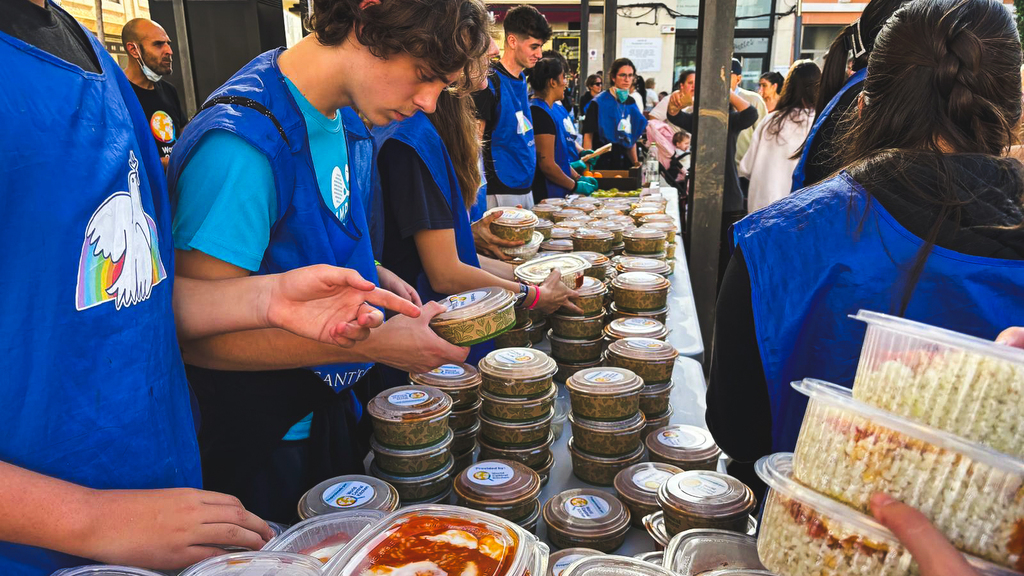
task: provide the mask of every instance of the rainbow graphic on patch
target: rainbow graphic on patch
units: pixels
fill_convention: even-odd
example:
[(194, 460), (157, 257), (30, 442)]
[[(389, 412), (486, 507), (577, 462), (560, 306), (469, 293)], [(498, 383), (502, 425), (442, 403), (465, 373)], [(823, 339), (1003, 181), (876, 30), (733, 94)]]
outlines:
[[(87, 237), (83, 243), (80, 259), (77, 286), (76, 306), (78, 310), (83, 310), (114, 299), (116, 294), (109, 294), (108, 290), (120, 276), (125, 260), (125, 256), (116, 262), (101, 255), (94, 254), (94, 248)], [(152, 240), (150, 248), (150, 255), (153, 265), (152, 286), (156, 285), (165, 278), (167, 274), (160, 257), (156, 223), (146, 214), (145, 216)]]

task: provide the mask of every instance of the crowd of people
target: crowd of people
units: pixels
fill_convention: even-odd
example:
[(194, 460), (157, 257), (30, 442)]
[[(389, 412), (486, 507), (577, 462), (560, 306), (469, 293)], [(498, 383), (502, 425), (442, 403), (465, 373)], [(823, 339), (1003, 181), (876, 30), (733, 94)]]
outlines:
[[(576, 100), (573, 72), (562, 54), (542, 50), (553, 30), (538, 9), (521, 5), (506, 12), (500, 47), (495, 24), (482, 0), (314, 0), (309, 35), (292, 47), (260, 54), (215, 91), (189, 120), (169, 82), (174, 53), (165, 30), (150, 20), (129, 21), (122, 35), (131, 63), (123, 73), (97, 40), (56, 4), (43, 0), (4, 0), (0, 47), (6, 63), (0, 70), (0, 186), (6, 202), (4, 281), (9, 298), (1, 306), (0, 411), (10, 430), (0, 442), (0, 573), (34, 576), (93, 561), (166, 569), (181, 568), (233, 546), (257, 549), (272, 536), (266, 521), (292, 522), (298, 497), (324, 478), (362, 472), (370, 438), (363, 407), (377, 393), (442, 364), (480, 359), (494, 344), (459, 347), (440, 339), (427, 325), (447, 295), (497, 285), (516, 293), (516, 306), (549, 312), (574, 306), (556, 270), (538, 287), (517, 282), (503, 248), (515, 246), (488, 231), (503, 209), (597, 190), (592, 171), (637, 169), (645, 154), (657, 154), (666, 180), (687, 194), (697, 72), (684, 69), (666, 94), (624, 57), (586, 79)], [(989, 338), (1021, 319), (1024, 276), (1024, 169), (1015, 157), (1022, 112), (1020, 40), (1011, 16), (997, 0), (871, 0), (860, 20), (838, 36), (822, 66), (808, 60), (760, 77), (759, 92), (744, 90), (742, 63), (732, 59), (720, 257), (721, 283), (708, 390), (707, 424), (733, 463), (730, 473), (757, 487), (748, 464), (771, 452), (792, 449), (804, 407), (787, 384), (809, 375), (851, 385), (862, 334), (842, 319), (866, 307)], [(961, 556), (915, 511), (877, 494), (874, 514), (908, 544), (926, 575), (968, 574)], [(1002, 339), (1021, 347), (1020, 332), (1011, 330)]]

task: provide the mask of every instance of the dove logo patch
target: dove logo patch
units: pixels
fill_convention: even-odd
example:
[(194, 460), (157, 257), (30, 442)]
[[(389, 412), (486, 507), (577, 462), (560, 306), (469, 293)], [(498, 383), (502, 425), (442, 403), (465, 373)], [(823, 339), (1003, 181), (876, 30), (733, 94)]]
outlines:
[(563, 120), (563, 126), (567, 134), (574, 136), (577, 134), (575, 127), (569, 117), (565, 117)]
[(618, 125), (617, 130), (626, 134), (632, 134), (631, 120), (628, 116), (621, 119)]
[(152, 218), (144, 212), (140, 187), (139, 164), (133, 151), (129, 152), (128, 191), (115, 192), (102, 202), (91, 217), (87, 225), (79, 263), (76, 294), (76, 308), (80, 311), (113, 300), (117, 310), (149, 299), (153, 287), (167, 277), (159, 252), (157, 228)]
[(523, 111), (517, 111), (515, 115), (516, 115), (517, 125), (517, 134), (523, 135), (532, 130), (532, 124), (529, 119), (526, 118)]
[(331, 185), (331, 203), (335, 215), (340, 221), (344, 221), (348, 215), (350, 194), (348, 186), (348, 165), (346, 164), (343, 174), (341, 167), (336, 166), (332, 172)]

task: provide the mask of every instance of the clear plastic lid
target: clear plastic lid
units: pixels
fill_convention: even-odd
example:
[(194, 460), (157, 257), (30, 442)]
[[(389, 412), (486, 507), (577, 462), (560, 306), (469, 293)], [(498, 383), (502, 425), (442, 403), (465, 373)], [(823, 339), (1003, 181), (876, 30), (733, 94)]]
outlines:
[(663, 240), (667, 238), (667, 234), (665, 231), (651, 228), (646, 228), (640, 227), (624, 232), (623, 237), (626, 238), (640, 240)]
[[(374, 453), (386, 456), (405, 458), (413, 459), (432, 455), (449, 449), (454, 438), (454, 432), (449, 428), (440, 442), (425, 447), (408, 449), (398, 449), (385, 446), (379, 443), (374, 435), (370, 437), (370, 445)], [(480, 399), (468, 410), (474, 410), (479, 409)]]
[(113, 565), (92, 565), (62, 569), (54, 572), (52, 576), (162, 576), (159, 573), (139, 568)]
[(587, 276), (583, 278), (582, 285), (576, 291), (578, 295), (582, 297), (587, 296), (594, 296), (603, 294), (607, 292), (607, 289), (603, 282), (599, 279)]
[(585, 225), (586, 224), (594, 221), (595, 219), (589, 215), (585, 214), (580, 216), (573, 216), (567, 219), (565, 222), (576, 222), (581, 223)]
[(571, 238), (555, 238), (553, 229), (552, 239), (546, 241), (541, 244), (541, 249), (546, 251), (557, 252), (571, 252), (573, 247)]
[(414, 562), (426, 573), (463, 574), (471, 561), (480, 576), (522, 576), (527, 573), (546, 574), (548, 550), (536, 537), (513, 523), (493, 515), (454, 506), (425, 504), (410, 506), (385, 517), (356, 537), (349, 546), (326, 566), (324, 572), (331, 576), (355, 576), (368, 573), (385, 574)]
[(484, 214), (484, 218), (498, 211), (502, 213), (493, 223), (504, 226), (515, 227), (528, 227), (535, 226), (539, 219), (535, 213), (529, 210), (518, 208), (504, 207), (500, 207), (489, 210)]
[(590, 227), (613, 232), (622, 232), (626, 229), (626, 225), (623, 221), (615, 220), (608, 218), (610, 219), (600, 220), (592, 223)]
[(207, 559), (183, 571), (179, 576), (320, 576), (323, 565), (320, 561), (310, 556), (283, 552), (273, 552), (260, 551), (256, 552), (243, 552), (231, 553)]
[(554, 529), (581, 537), (590, 538), (611, 538), (628, 530), (630, 519), (630, 512), (613, 494), (594, 488), (578, 488), (564, 491), (550, 498), (544, 507), (543, 513), (545, 522)]
[(763, 570), (739, 568), (726, 568), (724, 569), (709, 571), (703, 574), (703, 576), (776, 576), (776, 574), (767, 570)]
[(617, 209), (611, 209), (605, 206), (591, 213), (591, 216), (596, 217), (594, 218), (602, 219), (622, 213), (622, 211)]
[(1024, 364), (1024, 350), (1014, 347), (994, 343), (994, 342), (914, 321), (865, 310), (860, 310), (857, 314), (850, 317), (864, 322), (871, 326), (876, 326), (889, 330), (913, 336), (919, 339), (925, 340), (970, 351), (979, 354), (984, 354), (1020, 364)]
[(585, 215), (584, 211), (579, 209), (573, 208), (564, 208), (554, 214), (554, 218), (563, 220), (573, 216)]
[(552, 221), (545, 218), (540, 218), (535, 226), (535, 230), (551, 229), (554, 227), (554, 223)]
[(601, 240), (605, 240), (613, 238), (613, 233), (609, 231), (590, 227), (582, 227), (575, 230), (572, 237), (576, 239)]
[(624, 420), (613, 421), (591, 420), (575, 416), (571, 410), (568, 414), (568, 419), (571, 425), (599, 434), (620, 435), (626, 435), (639, 432), (643, 429), (646, 423), (645, 417), (643, 413), (639, 411), (632, 416)]
[(605, 329), (606, 334), (616, 339), (630, 338), (634, 337), (643, 338), (652, 338), (659, 339), (664, 337), (667, 332), (665, 325), (659, 321), (652, 318), (630, 316), (616, 319), (611, 322)]
[(470, 503), (482, 506), (503, 505), (512, 505), (537, 498), (541, 488), (539, 475), (532, 469), (518, 462), (507, 460), (495, 459), (479, 461), (460, 473), (455, 479), (454, 488), (457, 495)]
[(560, 207), (568, 205), (569, 201), (564, 198), (556, 197), (550, 197), (541, 200), (536, 206), (551, 206)]
[[(558, 224), (558, 227), (571, 230), (573, 232), (581, 228), (586, 228), (588, 216), (576, 216), (569, 219), (562, 221)], [(577, 220), (580, 218), (585, 220)]]
[(557, 369), (555, 361), (542, 351), (528, 348), (505, 348), (492, 351), (478, 363), (479, 369), (488, 376), (503, 380), (528, 380), (553, 376)]
[(425, 373), (408, 375), (413, 383), (425, 386), (431, 386), (442, 390), (472, 388), (480, 383), (481, 379), (478, 369), (469, 364), (462, 363), (458, 364), (446, 364)]
[(648, 533), (655, 542), (662, 547), (667, 547), (670, 540), (665, 523), (663, 511), (660, 510), (644, 517), (642, 521), (645, 528)]
[(563, 226), (559, 225), (552, 228), (550, 235), (551, 240), (567, 239), (571, 239), (573, 233), (575, 229), (571, 227)]
[(513, 257), (528, 254), (536, 253), (545, 239), (542, 233), (534, 231), (530, 241), (523, 245), (504, 248), (502, 248), (503, 252), (508, 255)]
[(610, 265), (610, 259), (603, 254), (597, 252), (587, 251), (576, 251), (571, 254), (582, 258), (588, 262), (590, 266), (596, 268), (608, 266)]
[(663, 562), (664, 552), (662, 551), (651, 551), (637, 554), (633, 556), (635, 559), (661, 566)]
[(385, 511), (365, 509), (337, 512), (318, 516), (302, 521), (270, 541), (263, 547), (262, 551), (295, 553), (311, 556), (325, 564), (365, 528), (378, 521), (386, 515)]
[(657, 505), (657, 493), (661, 486), (673, 476), (684, 471), (673, 465), (657, 462), (643, 462), (621, 470), (616, 476), (613, 483), (615, 490), (622, 498), (632, 501), (652, 505)]
[(716, 472), (699, 470), (693, 470), (680, 473), (672, 477), (659, 489), (658, 500), (663, 509), (669, 508), (680, 514), (704, 518), (724, 518), (749, 515), (756, 503), (754, 496), (749, 487), (733, 477)]
[(562, 207), (549, 203), (543, 203), (543, 202), (535, 205), (531, 210), (541, 219), (546, 219), (550, 221), (550, 217)]
[(378, 510), (389, 512), (397, 508), (399, 503), (399, 497), (395, 489), (388, 483), (374, 477), (362, 475), (346, 475), (325, 480), (312, 488), (301, 498), (298, 507), (299, 517), (304, 519), (327, 514), (358, 509), (363, 510)]
[(589, 548), (576, 547), (562, 549), (552, 553), (549, 558), (549, 576), (561, 576), (568, 567), (575, 561), (585, 557), (602, 555), (605, 553)]
[[(641, 228), (645, 228), (661, 230), (667, 233), (669, 237), (675, 235), (679, 230), (670, 216), (668, 220), (657, 220), (643, 223)], [(644, 219), (650, 218), (653, 216), (645, 216)]]
[(654, 214), (649, 214), (641, 217), (639, 222), (644, 226), (655, 223), (673, 223), (674, 219), (670, 215), (662, 213), (658, 213)]
[(646, 444), (650, 452), (672, 461), (697, 463), (715, 460), (720, 456), (721, 451), (708, 431), (699, 427), (679, 424), (675, 424), (651, 431), (646, 440)]
[(756, 537), (724, 530), (712, 529), (690, 529), (675, 535), (666, 547), (663, 566), (682, 576), (692, 576), (703, 575), (714, 570), (728, 569), (741, 570), (765, 570), (758, 557)]
[(498, 287), (485, 287), (450, 296), (437, 302), (446, 307), (446, 311), (439, 314), (431, 320), (430, 324), (443, 323), (481, 317), (493, 313), (506, 307), (515, 300), (511, 291)]
[(624, 289), (642, 291), (653, 291), (667, 289), (670, 285), (670, 281), (658, 274), (647, 272), (625, 272), (616, 276), (612, 283), (613, 287)]
[(629, 227), (634, 226), (635, 222), (631, 216), (627, 215), (620, 214), (620, 215), (611, 216), (605, 219), (612, 221), (619, 222)]
[[(563, 276), (580, 274), (590, 267), (589, 261), (573, 254), (561, 254), (559, 255), (537, 258), (515, 268), (515, 276), (522, 281), (531, 284), (541, 284), (550, 274), (552, 270), (558, 269)], [(571, 250), (571, 240), (568, 244)]]
[(676, 576), (673, 572), (652, 563), (638, 559), (612, 555), (586, 557), (574, 562), (561, 576)]
[(624, 358), (645, 361), (670, 361), (678, 357), (678, 351), (670, 344), (664, 341), (652, 338), (627, 337), (616, 341), (609, 345), (608, 352)]
[(646, 272), (661, 275), (663, 276), (671, 272), (671, 267), (664, 261), (652, 258), (635, 256), (621, 256), (616, 259), (616, 270), (621, 273), (638, 272)]
[(629, 213), (634, 219), (638, 219), (644, 216), (652, 214), (659, 214), (664, 212), (664, 208), (659, 204), (648, 204), (646, 205), (640, 204)]
[(631, 392), (639, 392), (644, 385), (643, 380), (630, 370), (622, 368), (610, 367), (598, 367), (580, 370), (571, 376), (565, 384), (570, 391), (594, 396), (627, 394)]
[(413, 385), (394, 387), (384, 391), (371, 400), (367, 407), (369, 414), (375, 419), (392, 422), (407, 422), (415, 420), (431, 418), (451, 410), (453, 404), (450, 396), (444, 392), (431, 386)]

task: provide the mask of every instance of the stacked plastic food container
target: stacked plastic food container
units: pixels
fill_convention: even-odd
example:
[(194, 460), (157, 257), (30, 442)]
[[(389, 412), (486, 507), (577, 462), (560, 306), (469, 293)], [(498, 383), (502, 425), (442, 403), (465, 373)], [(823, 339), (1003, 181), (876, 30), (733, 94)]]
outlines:
[(604, 356), (604, 362), (606, 366), (628, 369), (632, 371), (643, 380), (644, 384), (639, 397), (639, 406), (645, 417), (646, 426), (642, 435), (644, 439), (650, 431), (667, 424), (672, 417), (672, 408), (669, 401), (673, 385), (672, 376), (678, 353), (674, 347), (666, 342), (651, 338), (624, 338), (610, 343)]
[(814, 380), (793, 383), (795, 389), (810, 398), (794, 454), (778, 453), (757, 462), (757, 472), (769, 486), (758, 544), (760, 559), (767, 568), (783, 576), (814, 574), (892, 576), (915, 573), (916, 567), (907, 550), (888, 531), (867, 515), (870, 496), (882, 492), (921, 511), (984, 574), (1011, 574), (1024, 569), (1024, 375), (1024, 351), (902, 319), (861, 310), (856, 318), (869, 324), (853, 390)]
[(475, 451), (477, 447), (477, 436), (479, 429), (479, 414), (482, 402), (480, 395), (481, 376), (476, 368), (465, 363), (444, 365), (426, 373), (409, 375), (410, 384), (434, 387), (447, 393), (452, 399), (452, 410), (447, 424), (452, 430), (452, 440), (449, 448), (454, 460), (453, 474), (457, 474), (472, 464)]
[(518, 462), (507, 460), (482, 460), (468, 468), (456, 477), (454, 489), (457, 498), (456, 503), (471, 509), (490, 513), (518, 524), (531, 533), (535, 533), (540, 513), (540, 503), (538, 497), (541, 490), (540, 476), (534, 470)]

